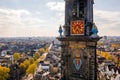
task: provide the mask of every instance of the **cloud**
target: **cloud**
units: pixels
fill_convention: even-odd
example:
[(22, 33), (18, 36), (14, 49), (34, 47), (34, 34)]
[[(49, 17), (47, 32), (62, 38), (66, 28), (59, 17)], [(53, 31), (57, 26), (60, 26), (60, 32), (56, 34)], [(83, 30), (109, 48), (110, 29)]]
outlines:
[(65, 21), (64, 18), (65, 20), (65, 16), (64, 13), (57, 13), (58, 19), (58, 23), (62, 25), (64, 25), (64, 21)]
[(120, 36), (119, 33), (120, 35), (120, 30), (119, 32), (120, 28), (119, 26), (120, 24), (120, 20), (119, 15), (120, 17), (120, 12), (118, 11), (114, 12), (116, 11), (112, 12), (114, 11), (109, 11), (99, 10), (95, 9), (94, 12), (95, 15), (94, 16), (95, 20), (94, 20), (98, 27), (100, 34), (101, 35), (107, 35), (116, 36)]
[(33, 16), (37, 13), (33, 13), (27, 10), (21, 9), (17, 10), (11, 9), (4, 9), (0, 8), (0, 36), (21, 36), (23, 35), (24, 37), (26, 33), (27, 36), (31, 35), (35, 35), (30, 32), (32, 32), (36, 33), (35, 29), (36, 30), (37, 30), (41, 29), (40, 33), (41, 32), (43, 31), (41, 30), (46, 26), (48, 25), (45, 24), (45, 20), (41, 19), (36, 16)]
[(57, 21), (57, 25), (62, 24), (60, 25), (64, 25), (64, 21), (65, 17), (64, 19), (65, 15), (64, 16), (65, 12), (64, 14), (65, 8), (65, 4), (63, 0), (63, 2), (55, 1), (57, 2), (54, 1), (52, 2), (47, 2), (46, 5), (49, 9), (50, 10), (54, 12), (55, 13), (54, 17), (55, 15), (54, 19), (55, 17)]
[(30, 13), (28, 11), (24, 10), (20, 10), (6, 9), (0, 9), (0, 22), (4, 24), (4, 23), (7, 24), (5, 23), (9, 24), (13, 24), (11, 23), (16, 24), (21, 24), (21, 19), (23, 15), (29, 15)]
[(64, 2), (49, 2), (46, 4), (49, 9), (52, 10), (56, 11), (63, 12), (64, 10), (65, 5)]

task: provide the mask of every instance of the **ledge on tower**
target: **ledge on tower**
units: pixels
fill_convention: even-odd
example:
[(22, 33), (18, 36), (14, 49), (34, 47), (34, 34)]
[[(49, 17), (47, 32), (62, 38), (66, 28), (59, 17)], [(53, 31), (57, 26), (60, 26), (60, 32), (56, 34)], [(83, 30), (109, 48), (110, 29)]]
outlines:
[(92, 37), (86, 36), (71, 36), (67, 37), (58, 37), (56, 38), (60, 41), (81, 41), (86, 42), (91, 41), (92, 42), (96, 42), (102, 38), (103, 37), (90, 38)]

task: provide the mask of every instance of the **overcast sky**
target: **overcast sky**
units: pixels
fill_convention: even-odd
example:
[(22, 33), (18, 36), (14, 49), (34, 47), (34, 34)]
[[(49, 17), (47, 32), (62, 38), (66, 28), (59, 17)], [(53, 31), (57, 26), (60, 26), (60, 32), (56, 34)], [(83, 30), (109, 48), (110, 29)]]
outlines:
[[(58, 28), (60, 24), (63, 25), (64, 25), (64, 0), (0, 0), (0, 37), (23, 37), (28, 36), (26, 37), (35, 36), (58, 36)], [(98, 27), (99, 31), (99, 35), (102, 36), (106, 35), (109, 36), (120, 36), (120, 0), (93, 0), (95, 1), (94, 8), (94, 21)]]

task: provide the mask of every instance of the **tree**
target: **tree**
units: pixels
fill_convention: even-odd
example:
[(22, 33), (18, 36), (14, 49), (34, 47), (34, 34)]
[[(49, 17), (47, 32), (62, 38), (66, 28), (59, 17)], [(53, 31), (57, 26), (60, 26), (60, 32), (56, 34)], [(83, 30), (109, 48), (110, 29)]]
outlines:
[(46, 50), (47, 53), (50, 51), (47, 47)]
[(34, 64), (38, 65), (39, 62), (37, 60), (33, 62), (35, 63)]
[(109, 54), (106, 56), (107, 61), (108, 60), (113, 60), (112, 56)]
[(25, 67), (26, 70), (29, 66), (30, 64), (30, 61), (26, 59), (23, 63)]
[(40, 56), (45, 52), (45, 49), (44, 48), (40, 48), (39, 50)]
[(15, 61), (16, 61), (20, 59), (20, 53), (14, 53), (14, 55), (13, 56)]
[(106, 52), (103, 52), (102, 51), (101, 56), (106, 58), (106, 56), (110, 53)]
[(99, 41), (97, 44), (101, 46), (102, 45), (104, 44), (103, 41)]
[(49, 46), (49, 44), (46, 44), (44, 47), (45, 51)]
[(30, 63), (31, 65), (34, 61), (34, 58), (29, 58)]
[(25, 74), (25, 64), (21, 63), (19, 67), (20, 67), (20, 74), (23, 75)]
[(19, 67), (21, 68), (25, 68), (25, 64), (21, 63)]
[(3, 80), (7, 80), (9, 76), (10, 69), (5, 67), (0, 66), (0, 79)]
[(34, 74), (37, 68), (37, 65), (35, 64), (31, 64), (28, 68), (26, 72), (28, 75), (31, 74), (33, 75), (34, 78)]
[(40, 56), (41, 55), (37, 52), (35, 52), (34, 57), (36, 59), (38, 59)]
[(97, 50), (97, 54), (101, 56), (101, 51), (99, 50)]

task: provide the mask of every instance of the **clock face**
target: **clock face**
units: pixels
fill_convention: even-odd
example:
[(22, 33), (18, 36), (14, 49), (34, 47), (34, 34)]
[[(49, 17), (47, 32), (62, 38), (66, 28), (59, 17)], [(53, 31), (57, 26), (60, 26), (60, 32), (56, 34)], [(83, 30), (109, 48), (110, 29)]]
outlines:
[(82, 20), (78, 20), (76, 21), (72, 21), (71, 24), (71, 34), (74, 35), (84, 35), (84, 21)]

